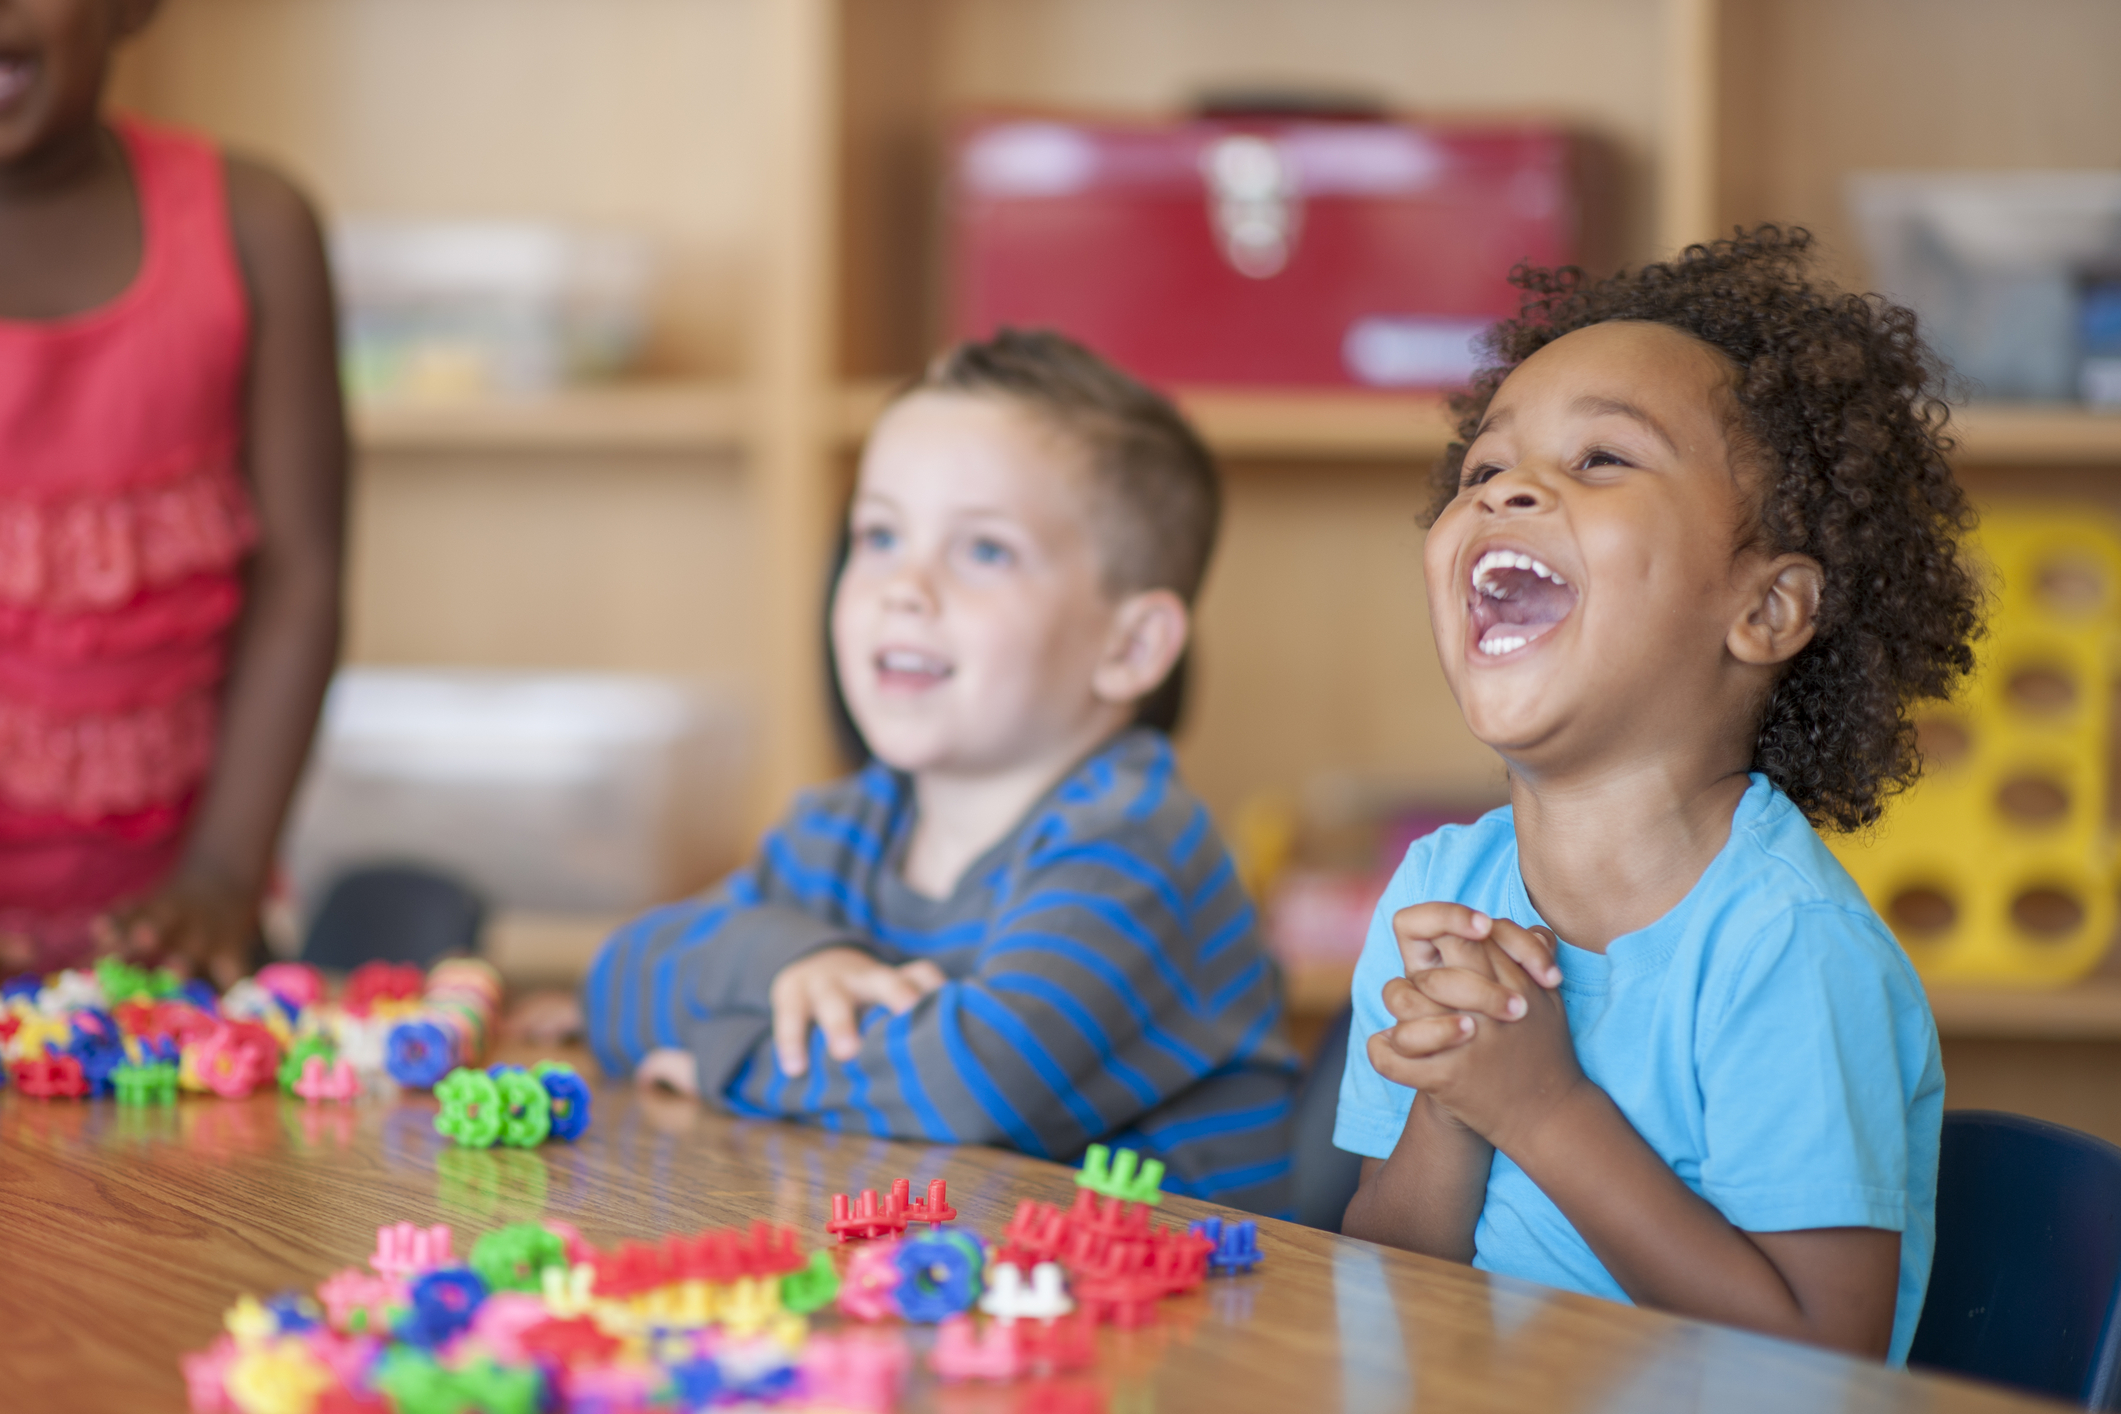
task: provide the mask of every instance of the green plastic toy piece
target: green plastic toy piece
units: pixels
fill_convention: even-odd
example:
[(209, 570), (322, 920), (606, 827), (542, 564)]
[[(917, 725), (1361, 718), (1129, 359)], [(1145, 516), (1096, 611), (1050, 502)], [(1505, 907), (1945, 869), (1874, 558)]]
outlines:
[(543, 1142), (550, 1132), (550, 1097), (536, 1074), (521, 1070), (503, 1070), (492, 1078), (497, 1089), (502, 1109), (502, 1120), (499, 1138), (502, 1144), (522, 1148), (535, 1147)]
[(122, 1064), (113, 1069), (110, 1077), (119, 1103), (129, 1105), (172, 1105), (176, 1103), (178, 1092), (178, 1066), (168, 1062), (150, 1062), (142, 1064)]
[(434, 1093), (442, 1108), (434, 1121), (436, 1132), (463, 1146), (482, 1149), (491, 1147), (501, 1135), (504, 1113), (499, 1090), (494, 1080), (481, 1070), (459, 1067), (435, 1086)]
[(1090, 1145), (1086, 1151), (1083, 1166), (1075, 1181), (1078, 1186), (1116, 1201), (1155, 1206), (1161, 1202), (1160, 1184), (1167, 1167), (1162, 1161), (1154, 1159), (1142, 1160), (1137, 1151), (1122, 1149), (1115, 1154), (1103, 1145)]
[(479, 1238), (470, 1257), (470, 1264), (491, 1291), (518, 1291), (535, 1293), (541, 1290), (541, 1274), (547, 1267), (567, 1267), (566, 1242), (539, 1223), (519, 1223), (488, 1232)]
[(781, 1302), (786, 1310), (802, 1315), (808, 1315), (825, 1307), (835, 1299), (840, 1287), (840, 1279), (829, 1252), (821, 1249), (813, 1253), (809, 1263), (804, 1269), (781, 1276), (779, 1287)]
[(106, 957), (98, 960), (95, 966), (98, 982), (108, 1006), (115, 1006), (134, 999), (159, 1000), (175, 993), (180, 985), (175, 975), (167, 969), (147, 970), (132, 966), (116, 958)]
[(305, 1061), (312, 1056), (319, 1057), (328, 1064), (336, 1058), (337, 1046), (331, 1038), (321, 1035), (309, 1035), (295, 1039), (282, 1059), (277, 1072), (278, 1084), (283, 1093), (293, 1093), (294, 1084), (301, 1079)]
[(543, 1400), (542, 1374), (534, 1367), (503, 1369), (483, 1358), (456, 1370), (443, 1368), (431, 1355), (401, 1346), (389, 1348), (373, 1370), (372, 1381), (400, 1414), (535, 1414)]

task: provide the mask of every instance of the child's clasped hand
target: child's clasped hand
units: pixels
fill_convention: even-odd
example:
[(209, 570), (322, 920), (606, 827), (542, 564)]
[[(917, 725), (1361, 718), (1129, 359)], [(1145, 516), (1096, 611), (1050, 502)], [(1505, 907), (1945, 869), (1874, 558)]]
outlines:
[(1382, 1002), (1397, 1024), (1372, 1036), (1367, 1044), (1371, 1063), (1385, 1078), (1429, 1094), (1453, 1120), (1503, 1148), (1505, 1128), (1523, 1134), (1583, 1080), (1557, 989), (1561, 979), (1554, 935), (1545, 928), (1527, 928), (1457, 904), (1431, 901), (1397, 911), (1393, 925), (1407, 973), (1385, 983)]
[(932, 961), (918, 960), (892, 966), (855, 947), (835, 947), (816, 952), (780, 970), (769, 989), (774, 1047), (783, 1073), (795, 1077), (807, 1072), (810, 1028), (814, 1025), (823, 1033), (827, 1054), (841, 1062), (852, 1060), (861, 1050), (860, 1012), (870, 1006), (883, 1006), (895, 1015), (907, 1012), (924, 997), (945, 985), (945, 975)]

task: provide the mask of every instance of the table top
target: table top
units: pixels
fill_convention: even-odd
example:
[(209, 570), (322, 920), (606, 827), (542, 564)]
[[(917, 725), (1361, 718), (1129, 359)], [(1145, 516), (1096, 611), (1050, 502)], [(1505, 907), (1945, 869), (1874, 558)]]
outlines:
[[(236, 1296), (313, 1288), (332, 1272), (365, 1260), (383, 1223), (451, 1223), (461, 1252), (487, 1228), (542, 1216), (568, 1220), (598, 1245), (765, 1219), (794, 1225), (821, 1243), (831, 1194), (945, 1177), (963, 1226), (992, 1237), (1026, 1196), (1064, 1204), (1074, 1196), (1069, 1170), (1005, 1151), (901, 1143), (720, 1116), (679, 1098), (600, 1088), (592, 1128), (578, 1143), (529, 1150), (459, 1150), (435, 1136), (428, 1097), (317, 1106), (272, 1094), (235, 1102), (190, 1097), (173, 1109), (0, 1097), (0, 1399), (9, 1410), (160, 1411), (186, 1407), (178, 1356), (208, 1346)], [(1794, 1345), (1534, 1286), (1292, 1225), (1261, 1222), (1262, 1269), (1162, 1303), (1156, 1324), (1136, 1332), (1105, 1330), (1094, 1376), (1114, 1414), (1326, 1410), (1669, 1410), (1995, 1411), (2051, 1407), (1972, 1385), (1910, 1375)], [(904, 1408), (999, 1414), (1023, 1403), (1024, 1386), (938, 1385), (920, 1373)], [(1172, 1196), (1162, 1212), (1179, 1221), (1225, 1210)]]

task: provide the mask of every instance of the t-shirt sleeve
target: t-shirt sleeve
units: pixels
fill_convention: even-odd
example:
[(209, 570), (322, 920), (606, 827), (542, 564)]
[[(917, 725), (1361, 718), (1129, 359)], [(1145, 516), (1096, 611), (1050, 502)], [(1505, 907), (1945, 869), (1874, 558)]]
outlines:
[(1794, 908), (1785, 918), (1786, 930), (1761, 936), (1749, 947), (1721, 1005), (1706, 997), (1697, 1064), (1703, 1099), (1704, 1146), (1700, 1180), (1702, 1194), (1740, 1229), (1765, 1232), (1848, 1226), (1904, 1231), (1909, 1223), (1910, 1104), (1935, 1043), (1934, 1026), (1922, 991), (1875, 920), (1833, 903)]
[(1404, 966), (1392, 927), (1394, 913), (1420, 899), (1428, 871), (1423, 851), (1412, 851), (1388, 884), (1373, 913), (1351, 988), (1352, 1016), (1333, 1139), (1337, 1148), (1367, 1157), (1388, 1158), (1401, 1136), (1415, 1091), (1381, 1076), (1371, 1064), (1367, 1050), (1368, 1037), (1394, 1024), (1380, 997), (1384, 986), (1392, 977), (1404, 975)]

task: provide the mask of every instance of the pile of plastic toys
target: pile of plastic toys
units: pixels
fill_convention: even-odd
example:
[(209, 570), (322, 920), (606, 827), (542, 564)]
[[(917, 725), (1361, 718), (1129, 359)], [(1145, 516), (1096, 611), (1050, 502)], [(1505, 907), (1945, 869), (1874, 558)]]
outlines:
[[(385, 1081), (408, 1088), (431, 1088), (453, 1068), (475, 1064), (485, 1047), (502, 994), (498, 974), (483, 960), (447, 959), (425, 974), (417, 967), (372, 962), (352, 972), (336, 999), (329, 999), (321, 972), (299, 963), (272, 963), (217, 997), (209, 985), (105, 958), (92, 968), (11, 979), (0, 987), (0, 1054), (5, 1080), (25, 1095), (47, 1100), (114, 1097), (122, 1104), (169, 1104), (184, 1090), (238, 1100), (270, 1084), (313, 1101), (351, 1099)], [(586, 1090), (558, 1082), (571, 1096)]]
[(958, 1227), (942, 1179), (916, 1201), (904, 1179), (880, 1202), (874, 1190), (834, 1199), (830, 1246), (803, 1256), (797, 1231), (760, 1224), (598, 1250), (561, 1222), (521, 1224), (486, 1233), (460, 1258), (450, 1228), (384, 1227), (367, 1266), (336, 1273), (310, 1298), (239, 1299), (213, 1346), (182, 1361), (192, 1407), (199, 1414), (462, 1414), (626, 1414), (742, 1404), (886, 1414), (898, 1406), (916, 1360), (908, 1326), (937, 1325), (925, 1362), (944, 1381), (1033, 1382), (1021, 1407), (1059, 1414), (1093, 1414), (1104, 1407), (1097, 1385), (1067, 1378), (1096, 1365), (1099, 1322), (1140, 1323), (1158, 1300), (1196, 1287), (1208, 1273), (1247, 1272), (1260, 1261), (1255, 1223), (1196, 1222), (1189, 1231), (1150, 1223), (1161, 1167), (1092, 1149), (1073, 1209), (1025, 1202), (993, 1248)]

